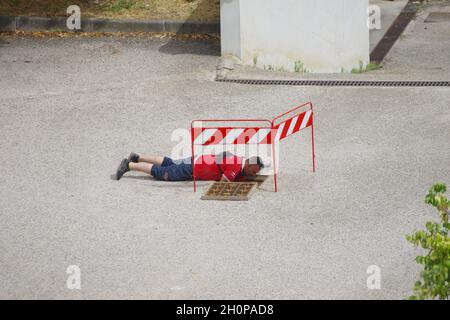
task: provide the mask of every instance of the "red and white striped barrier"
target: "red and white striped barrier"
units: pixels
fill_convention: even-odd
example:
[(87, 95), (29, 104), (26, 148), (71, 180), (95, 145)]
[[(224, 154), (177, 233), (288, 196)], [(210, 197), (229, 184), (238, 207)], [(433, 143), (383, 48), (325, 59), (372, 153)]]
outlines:
[[(315, 172), (314, 128), (314, 115), (312, 102), (308, 102), (276, 117), (272, 120), (260, 119), (222, 119), (194, 120), (191, 124), (191, 139), (193, 164), (195, 157), (195, 146), (234, 145), (242, 145), (257, 144), (272, 145), (272, 154), (274, 170), (274, 177), (275, 193), (277, 190), (277, 180), (276, 167), (275, 146), (278, 142), (306, 128), (311, 127), (313, 172)], [(194, 165), (194, 192), (196, 189), (196, 174)], [(236, 123), (239, 125), (230, 126), (229, 123)]]

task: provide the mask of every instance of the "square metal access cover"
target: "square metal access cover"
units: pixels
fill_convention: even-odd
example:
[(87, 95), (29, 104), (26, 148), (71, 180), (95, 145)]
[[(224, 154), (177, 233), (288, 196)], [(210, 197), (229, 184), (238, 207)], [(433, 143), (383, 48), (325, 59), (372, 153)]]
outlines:
[(210, 200), (233, 201), (248, 201), (253, 193), (256, 189), (259, 183), (256, 182), (214, 182), (208, 189), (201, 198), (203, 200)]
[(424, 22), (427, 23), (446, 22), (450, 22), (450, 12), (431, 12), (427, 17)]
[(244, 178), (241, 182), (257, 182), (259, 187), (270, 177), (266, 175), (257, 175), (255, 176), (248, 176)]

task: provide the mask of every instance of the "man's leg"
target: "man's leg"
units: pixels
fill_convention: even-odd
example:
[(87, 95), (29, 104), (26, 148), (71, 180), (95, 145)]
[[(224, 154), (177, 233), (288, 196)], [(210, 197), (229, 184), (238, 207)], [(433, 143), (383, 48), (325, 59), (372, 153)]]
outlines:
[(157, 180), (172, 181), (184, 181), (192, 179), (192, 165), (183, 163), (179, 164), (173, 164), (169, 165), (170, 159), (168, 158), (163, 158), (166, 160), (161, 164), (167, 163), (167, 165), (161, 165), (153, 164), (145, 162), (139, 162), (137, 163), (131, 162), (127, 159), (123, 159), (117, 171), (116, 176), (117, 180), (120, 180), (125, 173), (129, 171), (136, 171), (148, 174), (152, 176)]
[(164, 181), (187, 181), (192, 179), (192, 166), (184, 164), (175, 164), (167, 166), (162, 166), (145, 163), (130, 163), (129, 168), (134, 171), (137, 171), (149, 174), (157, 180)]
[(133, 152), (129, 155), (128, 159), (130, 162), (139, 163), (143, 162), (152, 164), (157, 165), (167, 166), (173, 164), (173, 162), (170, 158), (158, 156), (143, 155), (139, 155)]
[(134, 163), (130, 162), (129, 165), (129, 169), (132, 171), (136, 171), (144, 173), (151, 175), (151, 169), (152, 171), (153, 164), (145, 162)]
[(192, 165), (188, 164), (181, 163), (179, 164), (174, 164), (166, 166), (156, 166), (156, 165), (152, 167), (151, 174), (154, 178), (158, 180), (169, 181), (175, 182), (176, 181), (187, 181), (192, 180)]
[(163, 161), (164, 161), (164, 157), (156, 156), (143, 155), (139, 155), (138, 162), (140, 163), (142, 162), (151, 164), (162, 165)]
[(116, 180), (120, 180), (125, 173), (131, 171), (129, 170), (142, 172), (147, 174), (151, 174), (151, 172), (153, 165), (148, 163), (143, 162), (141, 163), (135, 163), (131, 162), (127, 159), (123, 159), (119, 166), (119, 167), (116, 172)]

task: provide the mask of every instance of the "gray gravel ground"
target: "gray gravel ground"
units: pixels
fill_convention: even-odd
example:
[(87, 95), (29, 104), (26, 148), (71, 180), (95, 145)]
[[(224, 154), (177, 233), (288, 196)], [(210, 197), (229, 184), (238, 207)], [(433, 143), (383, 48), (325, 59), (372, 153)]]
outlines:
[[(179, 42), (144, 39), (28, 39), (6, 38), (0, 45), (0, 141), (2, 170), (0, 189), (0, 298), (169, 298), (286, 298), (401, 299), (408, 295), (419, 273), (413, 258), (419, 253), (406, 242), (404, 235), (437, 215), (422, 202), (427, 188), (436, 181), (450, 182), (450, 88), (342, 88), (250, 86), (212, 82), (219, 52), (217, 45), (193, 42)], [(311, 173), (309, 131), (288, 140), (282, 146), (283, 170), (278, 194), (272, 193), (270, 181), (247, 202), (205, 202), (192, 192), (190, 183), (163, 183), (135, 174), (118, 182), (110, 179), (121, 159), (131, 151), (166, 154), (175, 146), (169, 136), (175, 128), (188, 128), (191, 119), (206, 117), (270, 117), (308, 99), (316, 104), (317, 174)], [(82, 275), (82, 290), (67, 290), (66, 285), (66, 267), (79, 264)], [(379, 265), (382, 275), (381, 290), (369, 290), (366, 285), (368, 265)], [(201, 192), (208, 185), (201, 182)]]

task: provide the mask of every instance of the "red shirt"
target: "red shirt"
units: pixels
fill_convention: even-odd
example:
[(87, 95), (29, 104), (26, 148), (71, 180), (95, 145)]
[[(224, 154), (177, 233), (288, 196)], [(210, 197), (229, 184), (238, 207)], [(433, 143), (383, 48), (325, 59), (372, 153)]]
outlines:
[(220, 164), (217, 163), (216, 155), (201, 155), (195, 162), (195, 166), (194, 170), (197, 180), (214, 181), (219, 181), (223, 177), (229, 181), (234, 181), (242, 171), (243, 162), (243, 158), (235, 156), (224, 157)]

